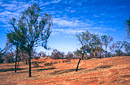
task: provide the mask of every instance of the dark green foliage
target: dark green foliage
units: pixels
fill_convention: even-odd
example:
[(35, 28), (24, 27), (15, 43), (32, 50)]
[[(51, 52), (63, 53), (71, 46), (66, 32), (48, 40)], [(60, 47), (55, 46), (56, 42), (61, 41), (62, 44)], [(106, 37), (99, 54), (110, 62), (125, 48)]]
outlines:
[(3, 63), (4, 61), (4, 56), (5, 54), (4, 49), (3, 51), (0, 47), (0, 63)]
[(129, 39), (130, 38), (129, 34), (130, 36), (130, 19), (129, 19), (127, 20), (126, 21), (126, 25), (125, 30), (127, 31), (127, 35)]

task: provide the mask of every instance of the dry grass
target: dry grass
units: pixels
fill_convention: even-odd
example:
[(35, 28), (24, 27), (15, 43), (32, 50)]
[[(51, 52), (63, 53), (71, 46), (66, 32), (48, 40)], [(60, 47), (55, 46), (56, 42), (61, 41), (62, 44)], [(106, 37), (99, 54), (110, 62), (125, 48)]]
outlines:
[[(21, 62), (18, 70), (16, 74), (14, 71), (14, 63), (8, 64), (0, 64), (0, 85), (9, 85), (7, 84), (16, 85), (40, 85), (38, 84), (45, 85), (130, 85), (130, 57), (123, 56), (121, 57), (106, 58), (100, 59), (96, 59), (82, 60), (80, 64), (79, 70), (77, 73), (75, 70), (78, 60), (75, 59), (68, 62), (67, 60), (57, 60), (47, 59), (31, 60), (34, 62), (39, 62), (37, 67), (32, 64), (32, 78), (28, 77), (28, 65), (24, 64), (26, 63)], [(51, 64), (50, 64), (46, 66), (46, 63), (53, 63)]]

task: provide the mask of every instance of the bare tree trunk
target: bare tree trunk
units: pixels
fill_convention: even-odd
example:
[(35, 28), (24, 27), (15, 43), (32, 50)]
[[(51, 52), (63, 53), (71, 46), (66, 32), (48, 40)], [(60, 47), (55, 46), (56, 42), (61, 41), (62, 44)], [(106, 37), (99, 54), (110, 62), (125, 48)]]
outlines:
[(16, 71), (17, 68), (17, 57), (16, 55), (15, 62), (15, 73), (17, 70)]
[(107, 54), (107, 45), (106, 47), (106, 54), (105, 52), (106, 56), (107, 57), (108, 57)]
[(18, 51), (18, 46), (16, 46), (16, 52), (15, 63), (15, 73), (17, 70), (17, 63)]
[[(79, 64), (81, 60), (81, 58), (80, 58), (77, 65), (76, 71), (78, 71)], [(82, 60), (84, 56), (84, 52), (82, 55)]]
[(100, 60), (102, 57), (102, 46), (101, 44), (100, 53)]
[(27, 64), (27, 59), (26, 61), (26, 66)]
[(29, 77), (31, 77), (31, 51), (29, 49)]
[(81, 58), (80, 58), (77, 65), (76, 71), (78, 71), (79, 64), (81, 60)]
[(101, 49), (100, 51), (100, 60), (102, 58)]

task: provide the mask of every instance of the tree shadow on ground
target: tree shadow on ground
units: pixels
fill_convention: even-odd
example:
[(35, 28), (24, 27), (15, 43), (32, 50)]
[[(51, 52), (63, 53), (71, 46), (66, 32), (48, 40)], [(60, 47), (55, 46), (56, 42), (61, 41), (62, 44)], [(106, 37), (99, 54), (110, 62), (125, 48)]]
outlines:
[(34, 66), (30, 68), (36, 68), (43, 67), (45, 66)]
[(13, 72), (5, 74), (0, 74), (0, 76), (4, 76), (8, 75), (8, 76), (20, 74), (23, 73), (21, 74), (26, 73), (28, 73), (28, 71), (22, 71), (18, 72)]
[(130, 78), (130, 75), (124, 75), (120, 77), (126, 78)]
[(14, 65), (2, 64), (4, 65), (0, 65), (0, 67), (10, 66), (14, 66)]
[(104, 65), (102, 66), (96, 67), (92, 69), (88, 69), (87, 71), (84, 72), (95, 71), (101, 69), (109, 68), (113, 66), (111, 65)]
[(112, 67), (112, 65), (102, 65), (104, 66), (95, 67), (98, 68), (102, 68), (100, 69), (108, 68)]
[(38, 64), (43, 63), (45, 62), (43, 61), (33, 61), (32, 64), (36, 63), (40, 63)]
[[(67, 69), (63, 70), (55, 71), (51, 73), (52, 75), (59, 74), (67, 73), (72, 72), (77, 70), (75, 69)], [(77, 69), (79, 70), (86, 69), (84, 68), (80, 68), (82, 69)]]
[[(4, 72), (11, 71), (15, 71), (15, 68), (9, 68), (7, 69), (0, 69), (0, 72)], [(23, 70), (27, 68), (25, 68), (17, 68), (17, 70)]]
[(52, 68), (43, 69), (39, 69), (36, 71), (40, 71), (49, 70), (57, 69), (54, 67), (50, 67)]

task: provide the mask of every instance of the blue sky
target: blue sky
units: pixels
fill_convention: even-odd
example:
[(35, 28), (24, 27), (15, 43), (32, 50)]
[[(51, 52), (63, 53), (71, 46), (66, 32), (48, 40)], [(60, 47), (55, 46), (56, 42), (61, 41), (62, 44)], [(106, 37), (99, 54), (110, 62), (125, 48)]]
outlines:
[[(6, 39), (7, 30), (11, 29), (12, 28), (9, 23), (9, 18), (10, 20), (13, 16), (14, 17), (18, 18), (24, 10), (28, 8), (28, 6), (32, 5), (34, 3), (40, 4), (39, 5), (42, 10), (42, 13), (46, 13), (51, 14), (53, 18), (53, 22), (52, 33), (48, 41), (48, 45), (53, 49), (58, 49), (59, 51), (67, 53), (68, 51), (72, 52), (80, 48), (80, 45), (76, 37), (76, 34), (78, 34), (87, 30), (88, 30), (92, 33), (98, 34), (101, 35), (109, 35), (113, 37), (114, 39), (114, 41), (121, 41), (125, 39), (126, 39), (126, 33), (124, 29), (125, 27), (125, 20), (129, 19), (130, 17), (130, 0), (31, 0), (0, 0), (0, 48), (4, 48), (7, 38)], [(45, 51), (44, 48), (40, 47), (36, 48), (36, 49), (38, 52), (43, 51)], [(50, 53), (52, 51), (46, 51), (47, 53), (49, 52)]]

